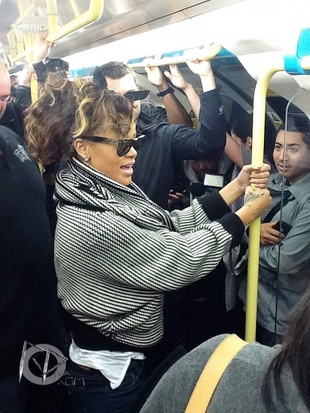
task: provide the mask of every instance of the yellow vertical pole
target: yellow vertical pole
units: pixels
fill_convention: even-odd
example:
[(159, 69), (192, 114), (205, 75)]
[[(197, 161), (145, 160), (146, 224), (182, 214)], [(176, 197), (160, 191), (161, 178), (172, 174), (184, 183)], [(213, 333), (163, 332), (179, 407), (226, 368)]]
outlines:
[[(258, 280), (259, 260), (260, 238), (260, 219), (258, 218), (250, 224), (249, 246), (248, 267), (247, 289), (246, 306), (246, 317), (245, 340), (249, 342), (255, 341), (256, 335), (257, 301)], [(253, 116), (252, 154), (252, 164), (256, 166), (261, 166), (263, 162), (264, 144), (265, 115), (266, 109), (266, 98), (269, 82), (272, 76), (279, 71), (284, 71), (284, 67), (275, 67), (267, 70), (259, 76), (254, 93)]]
[(46, 0), (47, 9), (48, 19), (48, 29), (49, 35), (52, 35), (57, 32), (58, 28), (59, 28), (58, 23), (58, 12), (57, 1), (55, 0)]
[(17, 44), (15, 32), (15, 29), (11, 29), (8, 33), (7, 36), (9, 44), (10, 50), (9, 56), (11, 61), (16, 57), (17, 53)]
[(77, 17), (81, 14), (78, 6), (76, 2), (76, 0), (70, 0), (70, 3), (73, 11), (76, 17)]
[[(31, 33), (24, 33), (23, 37), (25, 46), (26, 58), (28, 62), (33, 62), (33, 49), (35, 41), (35, 34)], [(37, 100), (38, 96), (38, 87), (36, 79), (32, 76), (30, 81), (31, 101), (34, 102)]]

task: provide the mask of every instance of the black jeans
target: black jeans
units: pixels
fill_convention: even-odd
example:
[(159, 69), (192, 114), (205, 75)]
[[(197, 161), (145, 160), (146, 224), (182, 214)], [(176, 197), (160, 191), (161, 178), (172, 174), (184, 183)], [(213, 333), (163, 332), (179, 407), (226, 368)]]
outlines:
[(19, 378), (17, 374), (14, 376), (9, 376), (4, 378), (0, 378), (0, 413), (59, 413), (64, 412), (63, 408), (67, 391), (58, 383), (60, 382), (45, 386), (41, 386), (30, 383), (24, 377), (19, 383)]
[(136, 397), (138, 392), (144, 383), (145, 379), (144, 360), (131, 360), (131, 362), (124, 379), (121, 385), (113, 391), (110, 386), (110, 382), (103, 376), (99, 370), (93, 369), (85, 369), (69, 360), (68, 371), (69, 374), (63, 377), (62, 381), (65, 385), (69, 393), (72, 407), (74, 413), (128, 413)]

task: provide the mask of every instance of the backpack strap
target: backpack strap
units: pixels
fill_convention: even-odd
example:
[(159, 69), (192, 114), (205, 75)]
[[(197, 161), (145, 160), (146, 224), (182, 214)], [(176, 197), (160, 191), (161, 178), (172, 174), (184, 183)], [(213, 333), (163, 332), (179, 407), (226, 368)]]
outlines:
[[(285, 190), (283, 193), (283, 199), (279, 199), (281, 200), (273, 206), (273, 207), (268, 213), (263, 220), (263, 223), (270, 222), (279, 210), (288, 204), (289, 201), (294, 198), (289, 190)], [(282, 192), (280, 191), (275, 191), (271, 192), (273, 191), (269, 191), (271, 196), (275, 196), (276, 195), (272, 194), (276, 192), (281, 194), (282, 196)]]
[(233, 334), (225, 338), (214, 351), (204, 368), (200, 376), (192, 393), (186, 408), (185, 413), (205, 413), (215, 390), (223, 374), (233, 358), (242, 348), (248, 344), (248, 343), (241, 339), (237, 335)]

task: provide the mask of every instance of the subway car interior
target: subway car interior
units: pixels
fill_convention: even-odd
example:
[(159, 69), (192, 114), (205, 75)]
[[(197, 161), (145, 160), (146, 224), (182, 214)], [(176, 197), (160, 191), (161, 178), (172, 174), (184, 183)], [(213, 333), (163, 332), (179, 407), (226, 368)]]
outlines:
[[(0, 12), (7, 17), (1, 23), (1, 55), (9, 67), (11, 73), (18, 71), (29, 58), (32, 45), (32, 39), (36, 32), (47, 28), (53, 24), (53, 33), (48, 36), (57, 44), (51, 51), (50, 57), (61, 58), (69, 62), (71, 76), (91, 75), (95, 66), (99, 65), (111, 60), (119, 60), (134, 64), (139, 75), (139, 81), (143, 86), (145, 74), (142, 66), (138, 67), (144, 58), (161, 58), (163, 64), (171, 58), (178, 57), (178, 61), (182, 61), (182, 51), (191, 48), (201, 47), (216, 43), (221, 46), (221, 51), (213, 56), (215, 74), (223, 95), (237, 102), (246, 110), (253, 108), (253, 96), (257, 79), (273, 69), (267, 90), (268, 112), (274, 113), (274, 121), (279, 122), (283, 117), (283, 103), (277, 102), (283, 98), (288, 101), (294, 97), (294, 103), (304, 111), (310, 113), (306, 103), (309, 90), (309, 79), (307, 75), (309, 32), (308, 15), (307, 11), (309, 6), (306, 0), (297, 0), (293, 7), (291, 1), (221, 0), (197, 1), (192, 0), (176, 1), (127, 0), (123, 1), (104, 0), (100, 1), (78, 0), (61, 2), (57, 1), (30, 0), (26, 1), (4, 0), (0, 4)], [(184, 62), (179, 65), (186, 77), (199, 89), (200, 85), (195, 77), (191, 76)], [(149, 98), (160, 104), (152, 92)], [(182, 103), (189, 105), (184, 99)]]
[[(223, 104), (229, 128), (234, 119), (245, 113), (253, 113), (253, 144), (252, 161), (260, 167), (262, 160), (264, 117), (265, 111), (276, 128), (285, 125), (291, 111), (301, 111), (310, 117), (310, 0), (205, 0), (4, 0), (0, 0), (0, 15), (5, 17), (0, 20), (0, 56), (11, 74), (18, 74), (24, 66), (32, 61), (32, 53), (37, 32), (48, 31), (47, 40), (54, 43), (49, 57), (63, 59), (69, 63), (69, 77), (92, 77), (95, 67), (113, 60), (121, 61), (129, 65), (135, 71), (138, 85), (142, 89), (150, 89), (150, 94), (145, 100), (156, 105), (163, 105), (162, 99), (157, 96), (157, 89), (149, 83), (146, 73), (144, 60), (165, 70), (169, 70), (169, 64), (177, 64), (184, 77), (200, 92), (201, 86), (198, 76), (190, 71), (183, 56), (186, 50), (196, 48), (200, 50), (202, 58), (210, 59)], [(197, 120), (184, 93), (176, 88), (175, 95), (193, 118), (194, 124)], [(249, 317), (247, 339), (252, 340), (255, 336), (254, 319)], [(254, 290), (251, 300), (255, 322), (255, 278), (258, 270), (255, 261), (253, 265)], [(255, 236), (249, 240), (259, 249), (258, 240)]]

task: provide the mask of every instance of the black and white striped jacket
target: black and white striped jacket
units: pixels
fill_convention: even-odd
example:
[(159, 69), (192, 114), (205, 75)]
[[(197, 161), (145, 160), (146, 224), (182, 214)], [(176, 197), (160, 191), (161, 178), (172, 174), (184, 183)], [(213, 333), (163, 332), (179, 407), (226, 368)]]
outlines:
[(57, 211), (58, 217), (55, 242), (55, 262), (57, 275), (59, 280), (58, 293), (63, 306), (74, 317), (99, 331), (103, 335), (124, 344), (139, 347), (148, 347), (159, 341), (163, 334), (163, 295), (165, 291), (174, 290), (200, 279), (214, 269), (228, 249), (240, 241), (245, 228), (238, 217), (230, 212), (229, 208), (217, 193), (204, 196), (199, 201), (195, 200), (192, 206), (182, 211), (174, 211), (170, 214), (159, 207), (146, 196), (134, 183), (127, 187), (120, 184), (74, 158), (68, 165), (68, 168), (60, 172), (57, 178), (55, 195), (58, 201)]

